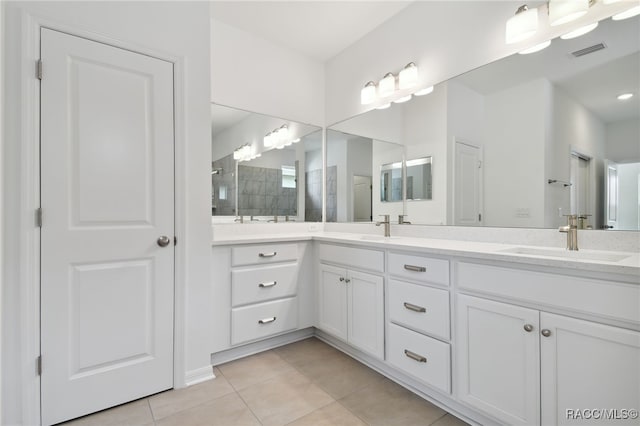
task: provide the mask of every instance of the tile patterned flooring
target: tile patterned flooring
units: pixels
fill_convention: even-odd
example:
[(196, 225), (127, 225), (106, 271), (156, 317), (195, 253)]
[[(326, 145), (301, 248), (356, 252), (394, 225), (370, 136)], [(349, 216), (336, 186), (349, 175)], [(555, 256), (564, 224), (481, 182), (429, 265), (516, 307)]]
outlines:
[(71, 426), (153, 425), (164, 426), (227, 426), (274, 425), (308, 426), (323, 425), (358, 426), (363, 425), (402, 426), (406, 425), (459, 426), (465, 423), (405, 389), (332, 347), (313, 337), (308, 339), (218, 366), (214, 371), (216, 379), (183, 389), (167, 391), (66, 423)]

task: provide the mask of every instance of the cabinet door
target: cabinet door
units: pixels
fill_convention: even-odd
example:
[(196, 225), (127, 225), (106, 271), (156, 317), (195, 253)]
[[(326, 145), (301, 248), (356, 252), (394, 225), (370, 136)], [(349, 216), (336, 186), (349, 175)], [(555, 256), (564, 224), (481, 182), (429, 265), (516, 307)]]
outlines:
[[(614, 419), (624, 416), (623, 409), (640, 409), (640, 333), (633, 331), (547, 313), (541, 313), (541, 330), (546, 332), (541, 336), (542, 410), (542, 425), (595, 424), (602, 425), (613, 424), (637, 424), (637, 419)], [(611, 409), (611, 412), (586, 412), (579, 409)], [(588, 419), (580, 416), (599, 416)]]
[(318, 292), (319, 310), (318, 327), (321, 329), (346, 341), (348, 339), (347, 330), (347, 296), (346, 269), (320, 264), (320, 276)]
[(506, 424), (515, 425), (538, 425), (540, 416), (539, 403), (540, 376), (539, 353), (539, 311), (463, 295), (457, 296), (457, 391), (459, 398), (467, 404), (483, 411)]
[(347, 280), (348, 298), (348, 339), (351, 344), (379, 358), (384, 359), (384, 296), (383, 277), (354, 271), (349, 271)]

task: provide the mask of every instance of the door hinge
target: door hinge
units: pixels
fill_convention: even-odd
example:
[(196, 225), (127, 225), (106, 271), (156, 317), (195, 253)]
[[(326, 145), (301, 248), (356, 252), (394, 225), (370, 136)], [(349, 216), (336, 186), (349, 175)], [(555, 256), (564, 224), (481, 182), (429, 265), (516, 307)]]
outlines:
[(36, 372), (39, 377), (42, 373), (42, 357), (41, 355), (36, 358)]
[(38, 59), (36, 65), (36, 77), (40, 80), (42, 80), (43, 72), (43, 67), (42, 60), (40, 59)]
[(177, 244), (177, 236), (174, 236), (174, 246), (178, 245)]
[(480, 223), (482, 220), (482, 216), (480, 212), (478, 215), (478, 219)]
[(43, 213), (42, 212), (42, 208), (37, 208), (35, 214), (36, 227), (37, 227), (41, 228), (43, 219), (42, 218)]

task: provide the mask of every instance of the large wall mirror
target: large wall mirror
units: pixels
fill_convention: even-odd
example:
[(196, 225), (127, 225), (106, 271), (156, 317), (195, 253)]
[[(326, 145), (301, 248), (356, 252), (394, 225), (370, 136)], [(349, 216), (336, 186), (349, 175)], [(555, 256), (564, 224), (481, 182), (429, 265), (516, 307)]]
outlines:
[[(565, 214), (581, 215), (580, 226), (586, 229), (638, 230), (640, 226), (640, 36), (640, 17), (621, 21), (603, 20), (594, 31), (574, 39), (554, 39), (547, 49), (528, 55), (516, 54), (436, 85), (432, 93), (383, 110), (374, 110), (329, 127), (368, 139), (392, 141), (403, 146), (407, 161), (430, 156), (430, 198), (405, 202), (405, 212), (412, 223), (478, 226), (553, 228), (566, 224)], [(632, 93), (632, 98), (619, 100), (618, 95)], [(381, 214), (395, 212), (382, 206)]]
[(322, 201), (322, 133), (319, 127), (213, 104), (211, 108), (212, 116), (212, 216), (216, 222), (239, 221), (241, 216), (244, 222), (287, 221), (321, 221)]

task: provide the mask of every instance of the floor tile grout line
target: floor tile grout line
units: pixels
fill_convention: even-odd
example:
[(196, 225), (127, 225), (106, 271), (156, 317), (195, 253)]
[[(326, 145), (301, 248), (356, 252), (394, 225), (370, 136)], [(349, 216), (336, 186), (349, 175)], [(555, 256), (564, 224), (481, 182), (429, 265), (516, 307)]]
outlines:
[(237, 390), (236, 392), (236, 394), (241, 400), (245, 406), (251, 413), (261, 426), (263, 423), (261, 419), (258, 416), (252, 409), (247, 402)]
[(369, 425), (369, 424), (366, 420), (362, 418), (347, 407), (340, 401), (342, 400), (336, 400), (337, 404), (338, 403), (345, 409), (355, 417), (357, 418), (364, 423), (364, 424)]

